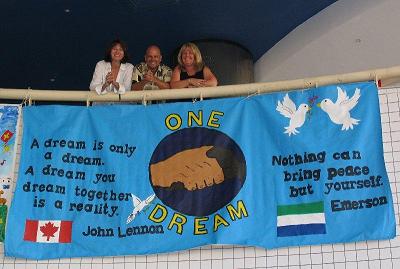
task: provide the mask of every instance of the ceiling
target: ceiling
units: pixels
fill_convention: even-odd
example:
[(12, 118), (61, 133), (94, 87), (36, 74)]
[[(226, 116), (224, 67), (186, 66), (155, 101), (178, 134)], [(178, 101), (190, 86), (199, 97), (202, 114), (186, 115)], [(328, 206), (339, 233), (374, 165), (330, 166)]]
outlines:
[(224, 40), (236, 43), (245, 48), (252, 54), (254, 62), (258, 59), (280, 40), (296, 27), (335, 1), (334, 0), (183, 0), (21, 0), (7, 0), (0, 3), (1, 24), (0, 29), (0, 88), (64, 89), (83, 90), (88, 88), (96, 62), (102, 59), (106, 47), (114, 38), (120, 38), (127, 43), (132, 64), (142, 60), (146, 47), (150, 44), (158, 44), (163, 52), (165, 62), (169, 64), (174, 51), (184, 42), (207, 39)]

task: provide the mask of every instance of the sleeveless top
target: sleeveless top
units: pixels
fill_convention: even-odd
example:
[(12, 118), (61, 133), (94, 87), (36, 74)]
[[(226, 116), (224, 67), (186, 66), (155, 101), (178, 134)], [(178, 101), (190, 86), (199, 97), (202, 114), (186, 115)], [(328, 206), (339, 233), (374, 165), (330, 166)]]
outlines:
[(204, 67), (199, 71), (197, 72), (193, 75), (189, 76), (187, 72), (181, 70), (180, 75), (180, 80), (183, 80), (191, 78), (204, 79)]
[[(194, 74), (195, 75), (189, 76), (187, 72), (181, 70), (180, 73), (180, 80), (183, 80), (191, 78), (204, 79), (204, 75), (203, 70), (204, 72), (204, 67), (199, 71)], [(184, 99), (173, 99), (166, 102), (169, 102), (167, 103), (184, 102), (191, 102), (190, 100)]]

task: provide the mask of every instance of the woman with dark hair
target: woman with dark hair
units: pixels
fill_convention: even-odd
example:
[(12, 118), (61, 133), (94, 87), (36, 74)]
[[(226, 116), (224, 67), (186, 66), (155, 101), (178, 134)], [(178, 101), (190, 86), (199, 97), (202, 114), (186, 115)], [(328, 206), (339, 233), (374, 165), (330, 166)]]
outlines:
[(193, 43), (185, 43), (181, 48), (178, 55), (178, 66), (175, 67), (173, 71), (172, 76), (170, 83), (171, 88), (183, 88), (202, 87), (217, 86), (218, 82), (217, 79), (210, 69), (210, 68), (204, 65), (200, 51), (197, 46)]
[(96, 65), (92, 80), (90, 84), (90, 90), (95, 91), (99, 94), (105, 94), (109, 92), (112, 92), (120, 94), (124, 94), (126, 91), (131, 89), (133, 65), (126, 62), (128, 61), (127, 48), (125, 44), (120, 40), (114, 40), (110, 45), (108, 49), (106, 50), (104, 60), (98, 62)]

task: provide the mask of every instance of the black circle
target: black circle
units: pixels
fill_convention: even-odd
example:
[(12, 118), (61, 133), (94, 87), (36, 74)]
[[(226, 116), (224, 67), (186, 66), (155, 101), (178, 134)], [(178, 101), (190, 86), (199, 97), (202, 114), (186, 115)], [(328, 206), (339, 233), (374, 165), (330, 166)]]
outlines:
[[(158, 144), (153, 153), (149, 165), (149, 176), (152, 187), (156, 195), (164, 204), (181, 213), (193, 216), (205, 216), (210, 215), (229, 203), (239, 192), (245, 182), (246, 174), (246, 163), (245, 158), (241, 150), (234, 140), (225, 134), (217, 130), (200, 127), (182, 129), (168, 135)], [(215, 176), (220, 181), (205, 182), (205, 185), (195, 185), (195, 187), (188, 187), (194, 185), (191, 176), (191, 172), (196, 173), (202, 172), (202, 166), (194, 159), (192, 164), (183, 166), (178, 162), (173, 161), (180, 159), (176, 156), (185, 156), (189, 152), (206, 152), (206, 159), (219, 166), (216, 168), (224, 173)], [(180, 171), (184, 171), (185, 179), (181, 181), (178, 176), (172, 175), (162, 187), (157, 178), (163, 175), (160, 171), (166, 172), (165, 174), (171, 175)], [(174, 162), (174, 168), (164, 164)], [(187, 175), (188, 181), (185, 181)]]

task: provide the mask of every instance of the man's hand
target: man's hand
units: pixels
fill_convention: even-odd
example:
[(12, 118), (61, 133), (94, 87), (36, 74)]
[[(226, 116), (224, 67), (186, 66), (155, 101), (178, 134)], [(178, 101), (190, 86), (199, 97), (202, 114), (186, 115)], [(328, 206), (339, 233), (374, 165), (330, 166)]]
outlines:
[(153, 82), (157, 79), (156, 78), (151, 71), (148, 71), (145, 75), (144, 73), (143, 79), (149, 82)]

